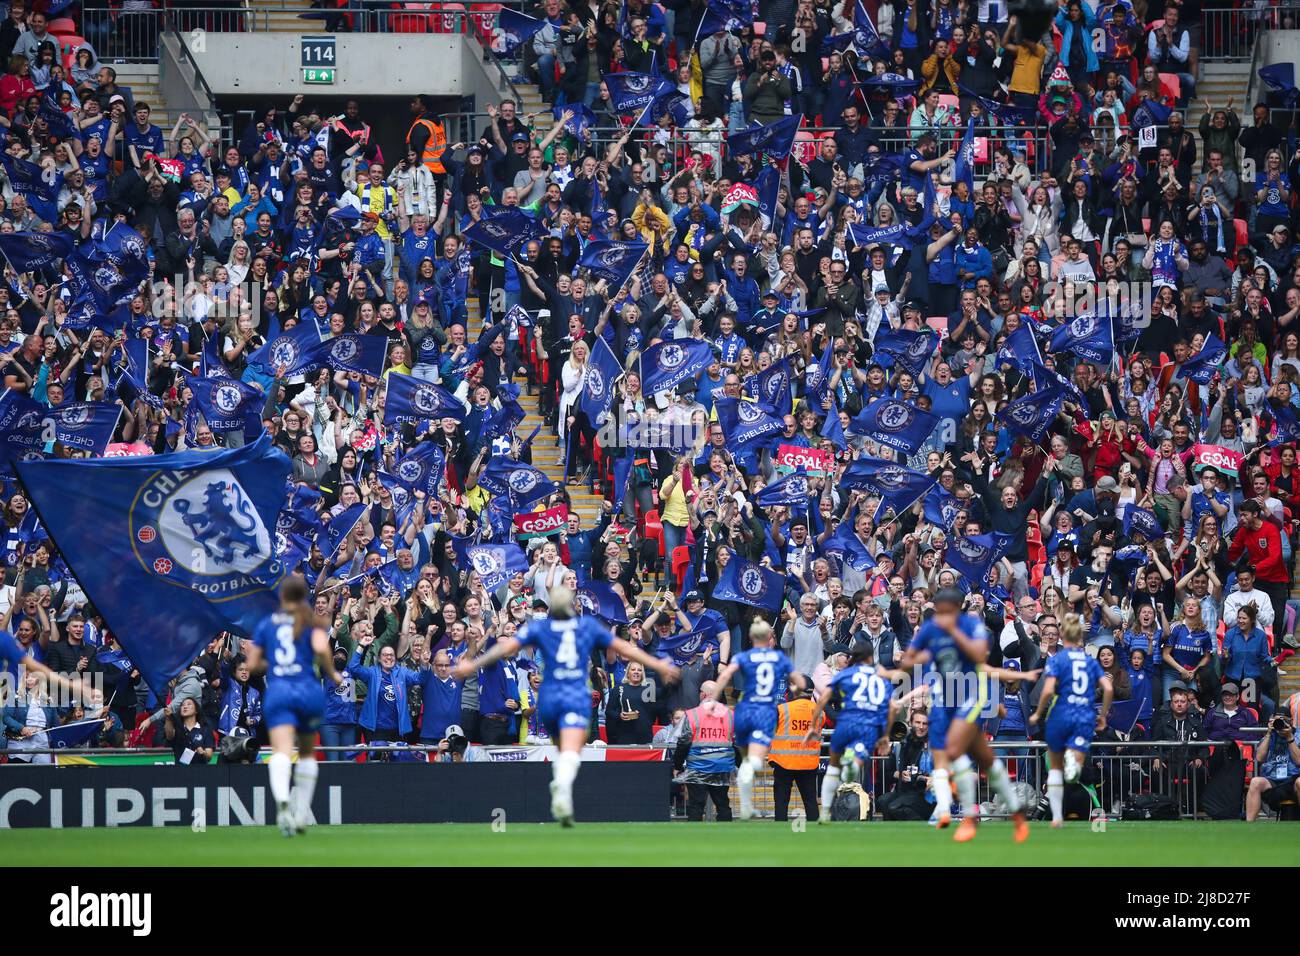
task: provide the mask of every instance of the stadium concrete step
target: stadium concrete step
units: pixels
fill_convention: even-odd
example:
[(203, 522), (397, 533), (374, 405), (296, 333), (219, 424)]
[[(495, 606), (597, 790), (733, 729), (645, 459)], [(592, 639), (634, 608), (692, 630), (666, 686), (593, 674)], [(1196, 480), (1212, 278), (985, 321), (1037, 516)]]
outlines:
[[(516, 433), (522, 440), (538, 429), (530, 444), (533, 466), (545, 473), (548, 479), (560, 485), (564, 485), (564, 448), (554, 431), (547, 426), (538, 411), (539, 397), (526, 391), (526, 382), (517, 378), (515, 383), (521, 386), (519, 402), (526, 414), (524, 420), (517, 426)], [(572, 511), (579, 513), (582, 528), (593, 528), (602, 513), (603, 496), (588, 492), (586, 484), (565, 486), (570, 498)], [(476, 296), (468, 302), (467, 342), (477, 341), (483, 330), (483, 320)]]
[(308, 34), (325, 32), (323, 19), (304, 19), (299, 15), (303, 13), (316, 12), (307, 0), (245, 0), (245, 8), (250, 19), (250, 28), (255, 31)]
[[(159, 79), (159, 68), (157, 64), (131, 63), (133, 64), (118, 64), (111, 66), (116, 71), (118, 84), (130, 90), (133, 102), (147, 102), (151, 109), (151, 122), (161, 129), (165, 138), (169, 136), (177, 114), (169, 108), (162, 94)], [(129, 122), (134, 117), (127, 117)]]

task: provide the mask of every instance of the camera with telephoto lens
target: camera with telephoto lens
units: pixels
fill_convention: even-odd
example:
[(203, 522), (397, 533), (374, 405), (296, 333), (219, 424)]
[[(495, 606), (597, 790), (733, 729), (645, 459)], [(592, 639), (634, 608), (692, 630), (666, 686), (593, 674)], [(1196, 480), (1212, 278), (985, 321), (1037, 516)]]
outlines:
[(1280, 733), (1290, 729), (1290, 723), (1287, 717), (1281, 714), (1277, 714), (1272, 719), (1270, 723), (1270, 729), (1274, 732)]
[(258, 743), (249, 735), (247, 730), (241, 727), (236, 727), (232, 733), (221, 738), (218, 747), (220, 763), (254, 763), (260, 748)]

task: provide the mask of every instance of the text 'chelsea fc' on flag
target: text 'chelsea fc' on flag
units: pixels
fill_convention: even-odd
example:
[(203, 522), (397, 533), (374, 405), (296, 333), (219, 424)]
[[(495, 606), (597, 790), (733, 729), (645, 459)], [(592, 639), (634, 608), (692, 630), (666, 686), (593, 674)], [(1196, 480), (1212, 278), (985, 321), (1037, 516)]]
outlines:
[(287, 571), (274, 554), (274, 531), (291, 467), (265, 434), (253, 444), (222, 452), (198, 451), (152, 456), (19, 462), (17, 468), (30, 500), (82, 587), (153, 690), (159, 694), (220, 631), (232, 630), (248, 634), (262, 617), (277, 607), (276, 589)]

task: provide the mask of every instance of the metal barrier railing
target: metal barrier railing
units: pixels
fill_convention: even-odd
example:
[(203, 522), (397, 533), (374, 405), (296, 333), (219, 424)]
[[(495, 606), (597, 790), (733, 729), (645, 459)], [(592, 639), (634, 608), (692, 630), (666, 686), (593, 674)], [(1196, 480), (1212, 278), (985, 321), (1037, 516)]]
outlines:
[(219, 33), (228, 32), (265, 32), (269, 27), (269, 11), (260, 5), (246, 7), (198, 7), (187, 5), (168, 5), (167, 13), (174, 18), (179, 30), (184, 33), (199, 31)]
[(100, 59), (107, 62), (152, 63), (158, 61), (158, 45), (163, 13), (158, 9), (141, 11), (110, 9), (85, 9), (81, 15), (81, 35), (93, 45)]
[[(1215, 748), (1237, 746), (1233, 743), (1132, 741), (1093, 744), (1080, 781), (1085, 787), (1093, 813), (1111, 819), (1119, 818), (1137, 796), (1151, 794), (1167, 797), (1175, 803), (1181, 818), (1194, 819), (1202, 809), (1201, 800)], [(1014, 783), (1024, 785), (1044, 800), (1047, 774), (1046, 745), (1040, 741), (995, 741), (990, 745), (1006, 765)], [(859, 784), (872, 798), (872, 817), (879, 818), (878, 797), (896, 788), (891, 757), (872, 756), (866, 763)], [(977, 797), (983, 818), (1006, 817), (1007, 811), (993, 793), (985, 776), (980, 776)], [(761, 817), (773, 807), (772, 774), (765, 771), (756, 778), (755, 803)], [(797, 792), (791, 795), (790, 814), (796, 815), (803, 810)]]
[(1300, 28), (1300, 5), (1255, 5), (1229, 9), (1202, 9), (1200, 61), (1225, 61), (1250, 59), (1261, 33), (1272, 30), (1292, 30)]

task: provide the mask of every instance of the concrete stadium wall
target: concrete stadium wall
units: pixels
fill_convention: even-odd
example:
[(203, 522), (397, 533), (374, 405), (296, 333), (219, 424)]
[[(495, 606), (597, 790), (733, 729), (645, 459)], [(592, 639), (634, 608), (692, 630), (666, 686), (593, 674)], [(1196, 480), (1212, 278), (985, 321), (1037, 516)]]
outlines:
[(331, 85), (304, 85), (298, 34), (259, 33), (225, 34), (208, 32), (199, 45), (186, 40), (215, 96), (270, 96), (278, 101), (301, 92), (315, 97), (338, 96), (406, 96), (420, 92), (436, 96), (476, 96), (487, 102), (501, 98), (495, 67), (483, 63), (481, 49), (476, 42), (458, 34), (336, 34), (336, 82)]

